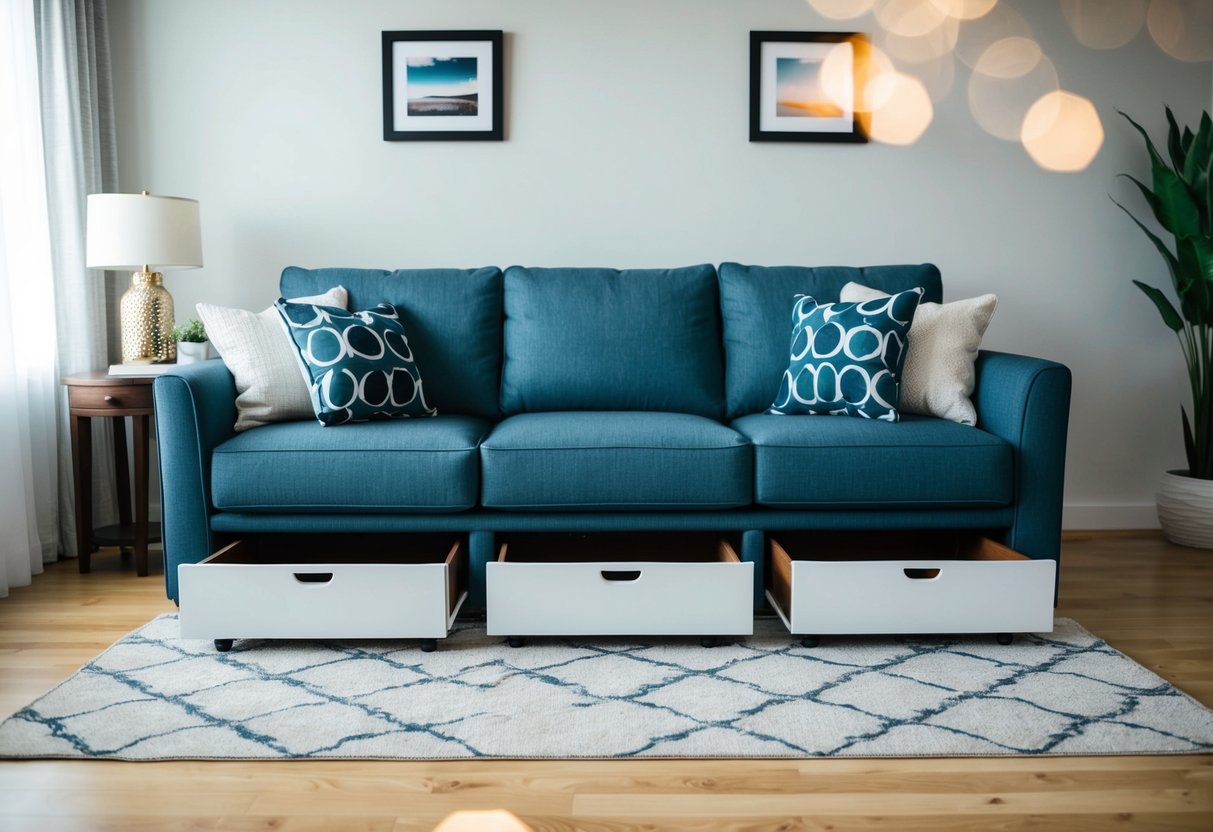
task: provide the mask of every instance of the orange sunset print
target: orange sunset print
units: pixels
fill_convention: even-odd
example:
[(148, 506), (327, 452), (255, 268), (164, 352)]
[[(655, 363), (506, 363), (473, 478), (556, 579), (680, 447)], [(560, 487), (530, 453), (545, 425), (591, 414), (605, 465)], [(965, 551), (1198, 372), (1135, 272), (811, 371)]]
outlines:
[(843, 109), (829, 99), (821, 85), (821, 66), (823, 61), (819, 58), (776, 58), (776, 117), (838, 118), (844, 115)]

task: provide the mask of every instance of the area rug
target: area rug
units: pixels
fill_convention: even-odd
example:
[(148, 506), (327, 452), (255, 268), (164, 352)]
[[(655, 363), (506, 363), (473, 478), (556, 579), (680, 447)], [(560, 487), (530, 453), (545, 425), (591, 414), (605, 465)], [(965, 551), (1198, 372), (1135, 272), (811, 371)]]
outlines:
[(414, 642), (293, 642), (239, 641), (230, 653), (217, 653), (210, 642), (181, 640), (175, 615), (163, 615), (125, 637), (45, 696), (0, 724), (0, 756), (155, 759), (376, 758), (859, 757), (1048, 754), (1064, 755), (1213, 752), (1213, 712), (1067, 619), (1058, 619), (1054, 633), (1019, 637), (1007, 647), (988, 637), (826, 639), (818, 648), (804, 649), (774, 620), (758, 620), (754, 635), (720, 647), (703, 648), (696, 639), (536, 639), (514, 650), (476, 624), (462, 625), (432, 653), (421, 653)]

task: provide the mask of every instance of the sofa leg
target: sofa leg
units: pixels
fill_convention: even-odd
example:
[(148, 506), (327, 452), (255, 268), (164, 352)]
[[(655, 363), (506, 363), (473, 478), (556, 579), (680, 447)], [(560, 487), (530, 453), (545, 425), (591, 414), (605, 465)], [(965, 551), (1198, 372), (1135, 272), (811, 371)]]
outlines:
[(764, 573), (766, 557), (766, 536), (762, 530), (747, 530), (742, 533), (740, 542), (741, 546), (739, 553), (743, 562), (753, 563), (754, 585), (754, 610), (766, 608), (768, 604), (765, 595), (765, 580)]
[(700, 641), (701, 646), (705, 648), (714, 648), (718, 646), (720, 642), (717, 637), (703, 637)]
[(421, 652), (427, 653), (434, 652), (437, 648), (437, 639), (421, 639), (419, 646)]
[(1012, 644), (1014, 637), (1012, 633), (1000, 633), (996, 635), (997, 644), (1005, 646)]
[(801, 644), (805, 648), (812, 649), (818, 647), (820, 644), (820, 637), (815, 635), (807, 635), (802, 637)]
[(218, 652), (225, 653), (231, 650), (234, 643), (234, 639), (214, 639), (214, 647)]
[(486, 565), (497, 557), (495, 534), (490, 531), (474, 531), (469, 533), (468, 543), (469, 553), (468, 566), (469, 570), (467, 606), (482, 609), (486, 606)]
[(512, 636), (507, 638), (507, 644), (512, 648), (520, 648), (524, 646), (526, 642), (524, 637)]

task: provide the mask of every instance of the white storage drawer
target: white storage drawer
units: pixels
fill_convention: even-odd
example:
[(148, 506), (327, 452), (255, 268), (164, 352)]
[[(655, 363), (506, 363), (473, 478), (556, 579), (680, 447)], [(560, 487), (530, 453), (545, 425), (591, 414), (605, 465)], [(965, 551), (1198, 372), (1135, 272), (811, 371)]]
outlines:
[(792, 634), (872, 634), (1052, 632), (1056, 561), (1043, 559), (1033, 560), (985, 537), (963, 534), (894, 533), (802, 534), (771, 537), (767, 597)]
[(451, 535), (267, 535), (234, 542), (198, 564), (179, 565), (181, 637), (223, 640), (251, 638), (314, 639), (363, 638), (410, 638), (433, 639), (445, 637), (466, 595), (466, 557), (463, 542)]
[(591, 535), (556, 534), (512, 536), (500, 547), (498, 560), (487, 565), (487, 633), (515, 637), (535, 635), (747, 635), (753, 632), (753, 564), (741, 562), (732, 546), (715, 535), (671, 533), (639, 534), (608, 533)]

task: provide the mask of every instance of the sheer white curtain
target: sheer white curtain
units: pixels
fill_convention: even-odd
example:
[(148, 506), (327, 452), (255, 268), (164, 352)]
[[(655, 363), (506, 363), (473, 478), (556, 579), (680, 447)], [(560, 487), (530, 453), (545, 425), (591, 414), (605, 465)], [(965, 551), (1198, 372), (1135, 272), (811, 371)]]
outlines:
[(6, 400), (0, 415), (0, 597), (7, 595), (10, 587), (26, 585), (58, 551), (58, 491), (56, 340), (57, 333), (45, 185), (33, 6), (28, 0), (0, 0), (0, 125), (0, 237), (0, 388)]
[[(106, 280), (84, 266), (85, 196), (90, 193), (117, 189), (114, 129), (105, 0), (0, 0), (0, 397), (0, 598), (12, 587), (28, 584), (44, 563), (76, 552), (71, 454), (66, 395), (58, 380), (61, 375), (105, 366), (109, 363)], [(94, 419), (94, 516), (100, 524), (114, 521), (111, 425)]]
[[(46, 207), (48, 211), (58, 336), (58, 371), (64, 375), (109, 366), (107, 322), (117, 322), (117, 294), (113, 294), (113, 315), (108, 311), (106, 277), (85, 267), (86, 194), (117, 191), (117, 165), (106, 0), (24, 0), (34, 8), (39, 67), (39, 83), (46, 176)], [(98, 526), (116, 522), (115, 477), (112, 456), (112, 426), (104, 419), (93, 419), (93, 469), (94, 521)], [(73, 557), (77, 554), (69, 431), (65, 394), (61, 392), (58, 425), (59, 527), (62, 554)], [(108, 289), (117, 291), (118, 283), (112, 280)]]

